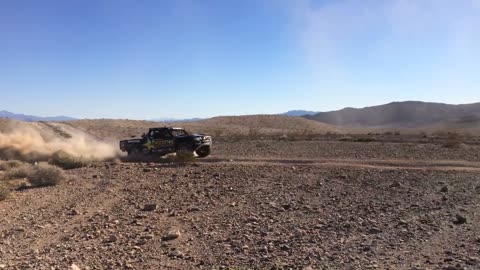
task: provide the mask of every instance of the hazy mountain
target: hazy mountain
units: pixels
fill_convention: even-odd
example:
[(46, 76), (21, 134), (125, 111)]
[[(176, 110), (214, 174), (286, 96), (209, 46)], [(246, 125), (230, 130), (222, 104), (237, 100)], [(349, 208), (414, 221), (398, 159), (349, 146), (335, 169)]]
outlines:
[(310, 115), (314, 115), (320, 112), (311, 111), (301, 110), (292, 110), (287, 112), (286, 112), (281, 115), (292, 116), (301, 116)]
[(475, 119), (480, 119), (480, 103), (458, 105), (454, 105), (439, 103), (432, 103), (413, 101), (407, 101), (405, 102), (395, 102), (383, 105), (362, 108), (358, 109), (354, 108), (347, 108), (337, 111), (323, 112), (310, 116), (305, 116), (305, 118), (334, 125), (345, 126), (385, 127), (418, 127), (442, 123), (461, 121), (475, 121)]
[(30, 115), (18, 114), (6, 111), (0, 111), (0, 118), (6, 118), (21, 121), (31, 122), (38, 121), (66, 121), (75, 120), (77, 119), (71, 117), (65, 116), (44, 117)]
[(203, 120), (205, 119), (201, 118), (196, 118), (184, 119), (166, 118), (156, 118), (158, 119), (153, 119), (149, 121), (158, 122), (191, 122)]

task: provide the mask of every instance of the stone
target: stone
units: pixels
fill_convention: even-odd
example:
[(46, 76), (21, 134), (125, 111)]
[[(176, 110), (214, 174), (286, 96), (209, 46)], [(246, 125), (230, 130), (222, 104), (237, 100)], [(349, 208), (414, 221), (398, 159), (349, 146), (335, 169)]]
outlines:
[(189, 212), (197, 212), (202, 210), (200, 208), (196, 206), (193, 206), (189, 208), (188, 211)]
[(399, 181), (395, 181), (389, 186), (393, 188), (401, 187), (401, 183)]
[(148, 242), (144, 239), (143, 238), (139, 239), (136, 243), (137, 246), (141, 246), (146, 244)]
[(145, 206), (144, 204), (143, 211), (147, 211), (148, 212), (157, 210), (157, 204), (146, 204)]
[(147, 235), (143, 235), (139, 237), (142, 239), (150, 240), (154, 238), (154, 235), (153, 234), (149, 234)]
[(180, 231), (176, 230), (175, 231), (171, 231), (166, 234), (161, 238), (163, 242), (164, 241), (169, 241), (174, 240), (180, 237), (181, 235)]
[(145, 219), (148, 217), (144, 214), (139, 213), (140, 214), (138, 214), (134, 217), (137, 219)]
[(169, 253), (169, 257), (178, 258), (184, 258), (185, 256), (185, 254), (177, 250), (174, 250)]
[(401, 219), (400, 221), (399, 219), (399, 225), (404, 226), (408, 225), (408, 222), (405, 220)]
[(370, 234), (378, 234), (384, 232), (380, 229), (375, 227), (373, 227), (369, 229), (368, 232)]
[(455, 220), (452, 222), (457, 225), (465, 224), (467, 222), (467, 218), (459, 214), (457, 214)]
[(114, 235), (110, 235), (106, 240), (105, 242), (108, 243), (113, 243), (117, 241), (119, 239)]
[(75, 216), (76, 215), (80, 215), (80, 212), (78, 210), (74, 209), (72, 209), (69, 214), (70, 215)]

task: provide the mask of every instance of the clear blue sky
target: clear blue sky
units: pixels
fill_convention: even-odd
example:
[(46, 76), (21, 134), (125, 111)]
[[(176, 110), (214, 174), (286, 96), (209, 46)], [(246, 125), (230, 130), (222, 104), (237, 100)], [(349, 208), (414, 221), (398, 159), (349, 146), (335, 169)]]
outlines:
[(262, 0), (29, 0), (0, 0), (0, 110), (39, 115), (68, 115), (81, 118), (120, 118), (143, 119), (166, 117), (180, 118), (282, 112), (292, 109), (302, 109), (326, 111), (350, 106), (359, 107), (403, 100), (417, 100), (454, 103), (480, 102), (480, 0)]

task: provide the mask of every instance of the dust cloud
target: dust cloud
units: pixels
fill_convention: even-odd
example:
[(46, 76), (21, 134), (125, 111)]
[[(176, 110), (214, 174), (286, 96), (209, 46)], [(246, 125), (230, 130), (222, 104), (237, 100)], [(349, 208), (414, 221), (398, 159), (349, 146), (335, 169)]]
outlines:
[(57, 134), (55, 130), (43, 129), (32, 124), (33, 125), (10, 125), (2, 131), (0, 131), (0, 159), (17, 159), (27, 161), (40, 161), (47, 160), (54, 154), (60, 151), (74, 157), (92, 160), (103, 160), (115, 158), (119, 155), (119, 152), (114, 144), (100, 141), (85, 133), (80, 130), (75, 130), (75, 132)]

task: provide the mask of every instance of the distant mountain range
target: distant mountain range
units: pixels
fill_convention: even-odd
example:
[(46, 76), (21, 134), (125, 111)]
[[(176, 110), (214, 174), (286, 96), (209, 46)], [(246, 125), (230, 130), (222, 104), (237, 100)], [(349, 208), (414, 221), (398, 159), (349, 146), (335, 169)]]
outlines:
[[(30, 122), (41, 121), (48, 121), (55, 122), (66, 121), (79, 120), (72, 117), (64, 116), (44, 117), (14, 113), (8, 111), (2, 110), (4, 111), (0, 111), (0, 118), (9, 119), (20, 121)], [(148, 120), (155, 122), (191, 122), (203, 120), (205, 119), (201, 118), (181, 119), (169, 118), (159, 118), (155, 119)]]
[(155, 118), (157, 119), (152, 119), (149, 121), (158, 122), (165, 122), (169, 123), (170, 122), (193, 122), (202, 120), (206, 120), (203, 118), (195, 118), (185, 119), (167, 118)]
[(407, 101), (405, 102), (393, 102), (388, 104), (357, 109), (358, 108), (347, 108), (337, 111), (323, 112), (312, 115), (306, 115), (305, 118), (321, 122), (338, 126), (365, 127), (421, 127), (443, 123), (460, 122), (474, 122), (480, 120), (480, 103), (458, 105), (454, 105), (439, 103), (433, 103), (414, 101)]
[[(324, 123), (341, 127), (374, 127), (397, 128), (414, 128), (453, 123), (457, 124), (461, 123), (468, 126), (478, 126), (480, 123), (480, 103), (457, 105), (412, 101), (407, 101), (403, 102), (394, 102), (383, 105), (374, 106), (362, 108), (345, 108), (337, 111), (321, 112), (302, 110), (293, 110), (279, 115), (292, 116), (298, 116)], [(7, 111), (0, 111), (0, 118), (7, 118), (22, 121), (69, 121), (77, 119), (66, 116), (44, 117), (12, 113)], [(162, 122), (193, 122), (203, 120), (203, 118), (180, 119), (168, 118), (157, 118), (149, 121)]]
[(281, 115), (292, 116), (301, 116), (310, 115), (314, 115), (320, 112), (316, 111), (312, 111), (300, 110), (292, 110), (287, 112), (286, 112)]
[(75, 120), (77, 119), (71, 117), (65, 116), (44, 117), (35, 116), (31, 115), (18, 114), (6, 111), (0, 111), (0, 118), (4, 118), (16, 120), (21, 121), (31, 122), (38, 121), (68, 121)]

